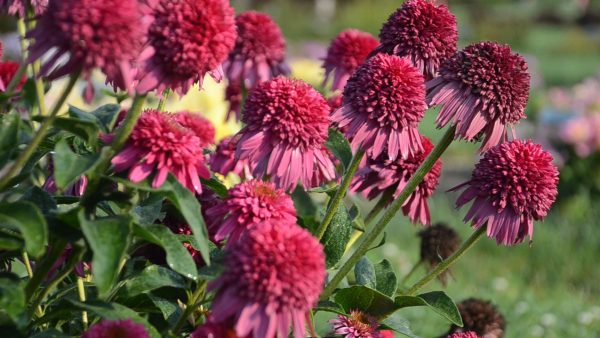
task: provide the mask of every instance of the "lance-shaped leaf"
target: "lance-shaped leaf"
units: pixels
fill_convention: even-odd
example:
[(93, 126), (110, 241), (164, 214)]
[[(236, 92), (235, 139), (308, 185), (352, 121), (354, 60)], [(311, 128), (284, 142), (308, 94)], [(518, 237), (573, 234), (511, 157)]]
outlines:
[(39, 209), (33, 203), (22, 201), (11, 203), (0, 203), (0, 227), (6, 227), (20, 231), (25, 241), (25, 248), (28, 253), (35, 258), (39, 258), (45, 253), (48, 240), (48, 230), (46, 221)]

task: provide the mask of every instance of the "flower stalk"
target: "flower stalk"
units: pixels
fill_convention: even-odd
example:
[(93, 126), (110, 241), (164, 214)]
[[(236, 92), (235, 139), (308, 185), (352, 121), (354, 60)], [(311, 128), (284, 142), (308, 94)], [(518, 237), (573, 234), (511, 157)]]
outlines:
[(383, 231), (389, 222), (393, 219), (404, 203), (414, 191), (454, 139), (455, 131), (455, 127), (450, 127), (440, 141), (411, 178), (396, 200), (391, 204), (378, 222), (363, 235), (363, 240), (355, 251), (341, 267), (326, 286), (321, 296), (322, 299), (326, 299), (333, 294), (334, 290), (350, 271), (362, 256), (364, 256), (371, 246)]

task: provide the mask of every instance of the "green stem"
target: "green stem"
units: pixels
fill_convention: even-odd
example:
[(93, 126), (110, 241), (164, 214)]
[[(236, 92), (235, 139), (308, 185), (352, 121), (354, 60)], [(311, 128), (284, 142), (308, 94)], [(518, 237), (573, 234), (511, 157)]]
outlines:
[[(85, 302), (86, 298), (85, 287), (83, 278), (78, 276), (77, 279), (77, 284), (79, 299), (81, 302)], [(88, 321), (88, 315), (86, 311), (82, 311), (82, 321), (84, 330), (87, 330), (89, 322)]]
[(367, 216), (364, 221), (367, 226), (371, 224), (371, 223), (382, 210), (389, 204), (390, 200), (390, 198), (393, 196), (394, 190), (389, 190), (385, 191), (381, 198), (379, 199), (377, 203)]
[(171, 92), (172, 91), (168, 88), (164, 90), (161, 98), (158, 104), (157, 109), (157, 110), (162, 112), (163, 111), (165, 110), (166, 103)]
[(188, 302), (184, 311), (178, 320), (173, 328), (172, 332), (177, 335), (182, 328), (184, 324), (189, 317), (196, 309), (199, 304), (205, 293), (206, 287), (206, 281), (201, 281), (197, 287), (196, 291), (192, 295), (188, 300)]
[(112, 150), (116, 153), (121, 149), (127, 140), (129, 136), (133, 130), (141, 114), (143, 106), (145, 101), (146, 95), (139, 95), (138, 93), (135, 97), (131, 107), (128, 112), (111, 145)]
[(473, 247), (476, 242), (482, 237), (486, 230), (486, 226), (482, 226), (474, 232), (462, 245), (456, 252), (447, 259), (439, 263), (434, 270), (417, 282), (407, 291), (406, 295), (415, 295), (419, 290), (441, 274), (466, 253), (469, 249)]
[(30, 299), (46, 277), (56, 261), (60, 256), (63, 252), (68, 242), (60, 240), (55, 243), (53, 243), (52, 248), (49, 253), (47, 253), (41, 265), (37, 267), (32, 277), (27, 284), (25, 290), (26, 299), (29, 300)]
[(44, 288), (41, 291), (36, 298), (32, 301), (30, 309), (33, 309), (38, 307), (50, 292), (52, 290), (69, 275), (77, 263), (80, 261), (83, 254), (83, 248), (75, 247), (71, 253), (64, 269)]
[(363, 235), (363, 240), (355, 251), (341, 267), (326, 286), (321, 296), (322, 299), (326, 299), (333, 294), (334, 290), (350, 271), (362, 256), (368, 251), (371, 246), (383, 231), (389, 222), (393, 219), (404, 203), (410, 196), (422, 181), (426, 175), (452, 142), (455, 134), (455, 128), (451, 127), (444, 135), (436, 146), (411, 178), (396, 200), (391, 204), (378, 222)]
[(340, 186), (332, 199), (326, 214), (322, 222), (317, 230), (316, 236), (320, 241), (325, 233), (344, 197), (345, 196), (353, 178), (365, 153), (364, 149), (359, 149), (356, 153), (352, 160), (346, 173), (342, 181)]
[[(37, 59), (31, 66), (33, 79), (34, 79), (36, 95), (38, 100), (37, 101), (40, 116), (46, 116), (46, 108), (44, 95), (45, 93), (43, 80), (39, 76), (40, 71), (41, 67), (41, 60)], [(24, 24), (22, 27), (19, 27), (19, 32), (22, 38), (21, 46), (22, 50), (23, 61), (24, 65), (27, 60), (28, 48), (25, 37), (26, 37), (25, 26)], [(32, 30), (36, 24), (34, 20), (35, 14), (30, 5), (27, 11), (28, 20), (27, 21), (27, 29)]]
[(55, 107), (47, 118), (43, 122), (31, 141), (6, 173), (0, 180), (0, 191), (3, 191), (10, 182), (13, 177), (18, 173), (37, 149), (39, 145), (43, 140), (56, 118), (60, 108), (65, 102), (67, 97), (73, 88), (78, 79), (79, 73), (72, 74), (68, 84), (65, 88)]

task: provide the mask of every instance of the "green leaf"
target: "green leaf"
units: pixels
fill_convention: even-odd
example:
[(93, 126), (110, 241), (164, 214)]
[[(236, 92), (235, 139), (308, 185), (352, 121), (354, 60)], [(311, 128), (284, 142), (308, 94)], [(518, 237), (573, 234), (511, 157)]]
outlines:
[(121, 109), (120, 105), (114, 104), (106, 104), (94, 110), (91, 114), (96, 117), (100, 124), (99, 125), (102, 131), (106, 133), (111, 131), (113, 129)]
[(125, 290), (127, 297), (131, 297), (163, 287), (185, 288), (186, 286), (185, 280), (179, 275), (171, 270), (157, 265), (151, 265), (146, 268), (139, 274), (127, 280), (125, 286)]
[(344, 205), (340, 205), (321, 241), (324, 247), (324, 251), (326, 255), (326, 264), (327, 268), (334, 267), (341, 259), (345, 251), (353, 230), (351, 221), (346, 208)]
[(19, 127), (21, 120), (17, 113), (12, 113), (0, 117), (0, 169), (9, 160), (13, 152), (17, 149), (17, 145), (19, 138)]
[(326, 143), (326, 147), (333, 153), (335, 157), (341, 161), (345, 169), (348, 169), (349, 166), (353, 157), (352, 152), (350, 145), (342, 133), (330, 127), (328, 139)]
[(99, 157), (97, 154), (86, 156), (79, 156), (73, 152), (67, 142), (63, 139), (56, 144), (54, 158), (54, 174), (57, 187), (62, 190), (65, 189), (83, 175), (84, 173), (93, 168)]
[(373, 264), (369, 260), (367, 257), (362, 257), (356, 264), (354, 269), (356, 281), (358, 285), (363, 285), (376, 290), (376, 277), (375, 268)]
[(297, 186), (291, 195), (296, 210), (298, 214), (302, 217), (306, 217), (311, 218), (317, 216), (317, 208), (314, 202), (308, 193), (301, 187)]
[(128, 247), (131, 241), (132, 216), (114, 216), (93, 220), (87, 220), (83, 212), (79, 212), (79, 219), (81, 228), (93, 252), (93, 258), (92, 262), (94, 279), (101, 298), (109, 292), (116, 281), (120, 270), (121, 263), (125, 256)]
[(166, 299), (149, 294), (149, 298), (154, 304), (161, 312), (165, 320), (172, 326), (176, 325), (176, 323), (181, 315), (182, 315), (183, 311), (177, 304)]
[(463, 325), (462, 319), (456, 306), (452, 299), (443, 291), (434, 291), (414, 296), (399, 296), (395, 298), (395, 303), (399, 308), (419, 306), (427, 306), (440, 315), (452, 323), (462, 327)]
[(21, 232), (25, 241), (25, 248), (28, 253), (35, 258), (39, 258), (45, 253), (48, 240), (48, 230), (46, 221), (38, 208), (33, 204), (29, 202), (20, 201), (12, 203), (4, 203), (0, 204), (0, 227), (5, 226), (10, 228), (17, 229)]
[(336, 292), (334, 299), (336, 303), (340, 304), (348, 314), (352, 310), (359, 310), (369, 314), (377, 318), (384, 317), (394, 312), (399, 308), (391, 298), (377, 291), (365, 286), (353, 286), (353, 287), (342, 289)]
[(150, 242), (160, 246), (165, 250), (167, 263), (172, 269), (191, 279), (196, 280), (198, 276), (197, 269), (194, 261), (187, 249), (182, 244), (178, 238), (170, 229), (163, 225), (148, 225), (144, 226), (136, 225), (134, 229), (136, 235)]
[(9, 250), (17, 250), (21, 249), (23, 245), (22, 241), (16, 238), (6, 237), (2, 237), (5, 235), (0, 235), (0, 249)]
[(5, 313), (14, 322), (18, 322), (21, 315), (26, 309), (25, 293), (19, 278), (15, 275), (7, 273), (2, 273), (0, 276), (0, 314)]
[(148, 204), (141, 204), (134, 207), (133, 212), (133, 216), (136, 223), (144, 225), (149, 224), (153, 224), (157, 220), (162, 220), (165, 214), (160, 210), (162, 210), (163, 198), (152, 201)]
[(391, 297), (395, 295), (398, 283), (396, 275), (392, 268), (390, 262), (385, 259), (374, 265), (374, 269), (376, 278), (376, 289), (382, 293)]
[(206, 179), (201, 178), (201, 182), (202, 184), (210, 189), (221, 198), (226, 198), (228, 195), (228, 190), (226, 186), (221, 182), (218, 180), (214, 178)]
[[(97, 125), (93, 120), (89, 119), (76, 118), (68, 117), (59, 117), (55, 119), (53, 125), (57, 128), (66, 131), (84, 140), (88, 143), (92, 145), (97, 145), (99, 129)], [(48, 117), (40, 116), (35, 116), (33, 120), (38, 122), (42, 122)]]
[(130, 188), (146, 191), (158, 193), (164, 196), (173, 203), (173, 204), (180, 212), (191, 229), (198, 245), (198, 250), (207, 266), (210, 264), (208, 232), (204, 220), (200, 211), (200, 205), (194, 194), (189, 190), (180, 184), (171, 173), (168, 178), (160, 188), (156, 189), (152, 188), (146, 180), (137, 184), (120, 178), (110, 177), (109, 179), (124, 185)]
[(88, 301), (84, 303), (72, 300), (68, 300), (73, 304), (80, 309), (88, 311), (102, 318), (109, 320), (131, 319), (135, 322), (144, 325), (150, 336), (154, 338), (161, 338), (161, 336), (157, 330), (147, 321), (139, 315), (136, 311), (117, 303), (109, 303), (98, 301)]
[(27, 190), (23, 196), (21, 200), (33, 203), (41, 210), (44, 215), (48, 215), (49, 214), (57, 209), (57, 204), (55, 200), (49, 193), (38, 187), (34, 186)]
[(419, 336), (415, 335), (412, 331), (409, 326), (409, 322), (405, 319), (397, 316), (391, 316), (379, 322), (383, 329), (389, 329), (411, 338), (420, 338)]
[(338, 304), (334, 302), (327, 300), (323, 300), (325, 301), (319, 301), (317, 305), (314, 309), (316, 311), (322, 311), (334, 313), (342, 315), (346, 315), (347, 314), (342, 307)]

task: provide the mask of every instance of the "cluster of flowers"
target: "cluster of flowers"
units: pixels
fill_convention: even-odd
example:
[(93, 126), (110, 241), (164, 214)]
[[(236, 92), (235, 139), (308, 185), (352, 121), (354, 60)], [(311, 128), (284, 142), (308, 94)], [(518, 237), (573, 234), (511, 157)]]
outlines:
[[(112, 160), (113, 172), (126, 172), (133, 183), (151, 179), (152, 187), (161, 187), (170, 173), (198, 196), (204, 192), (200, 178), (209, 178), (211, 171), (223, 174), (235, 172), (245, 180), (204, 211), (212, 239), (227, 251), (224, 273), (208, 286), (215, 294), (206, 323), (197, 329), (194, 337), (287, 337), (291, 329), (295, 337), (304, 337), (310, 310), (318, 300), (326, 278), (324, 250), (318, 240), (297, 224), (295, 207), (288, 193), (301, 184), (306, 190), (337, 180), (335, 160), (325, 146), (330, 126), (343, 131), (354, 151), (367, 153), (350, 189), (372, 199), (389, 192), (395, 198), (436, 146), (417, 129), (428, 107), (441, 106), (436, 122), (439, 128), (450, 126), (456, 138), (471, 141), (483, 140), (483, 157), (473, 171), (472, 179), (454, 189), (464, 189), (457, 202), (457, 208), (474, 201), (464, 220), (477, 228), (487, 226), (487, 235), (503, 245), (514, 245), (533, 235), (533, 221), (544, 219), (556, 197), (558, 173), (549, 154), (532, 141), (509, 140), (509, 132), (525, 115), (530, 80), (525, 61), (507, 46), (491, 42), (476, 43), (458, 51), (456, 19), (446, 6), (423, 0), (409, 0), (391, 16), (381, 29), (379, 39), (353, 29), (341, 33), (332, 43), (323, 67), (340, 97), (328, 100), (306, 83), (281, 76), (290, 73), (285, 63), (285, 42), (277, 25), (265, 14), (250, 11), (236, 16), (226, 0), (100, 0), (63, 0), (44, 3), (36, 26), (27, 36), (35, 40), (29, 51), (29, 61), (42, 60), (41, 74), (50, 79), (80, 73), (88, 82), (93, 68), (103, 71), (110, 86), (140, 95), (170, 90), (183, 95), (207, 74), (218, 80), (226, 76), (231, 110), (245, 124), (238, 134), (221, 142), (208, 160), (204, 150), (214, 141), (214, 130), (201, 118), (185, 111), (173, 114), (152, 109), (143, 111), (123, 149)], [(414, 222), (431, 223), (427, 201), (438, 185), (442, 164), (438, 160), (403, 206), (403, 212)], [(350, 337), (386, 336), (376, 329), (371, 336), (355, 333), (371, 320), (358, 314), (332, 321), (336, 333)], [(133, 322), (107, 323), (92, 327), (86, 337), (102, 337), (93, 330), (137, 330)], [(472, 332), (452, 337), (473, 337)]]
[(559, 140), (573, 148), (578, 157), (585, 158), (600, 151), (600, 74), (586, 80), (570, 89), (558, 88), (554, 88), (549, 91), (549, 100), (553, 109), (561, 113), (565, 113), (570, 115), (566, 122), (559, 125)]

